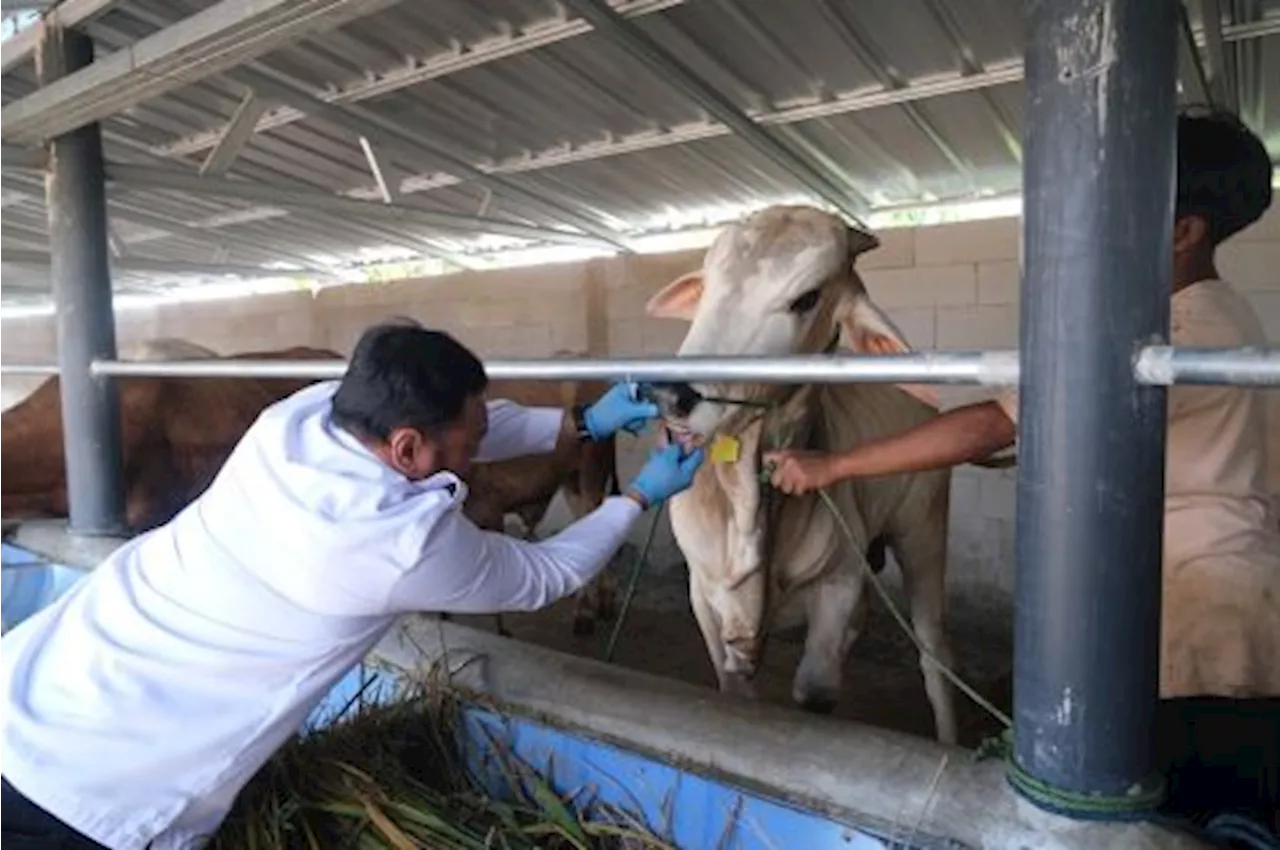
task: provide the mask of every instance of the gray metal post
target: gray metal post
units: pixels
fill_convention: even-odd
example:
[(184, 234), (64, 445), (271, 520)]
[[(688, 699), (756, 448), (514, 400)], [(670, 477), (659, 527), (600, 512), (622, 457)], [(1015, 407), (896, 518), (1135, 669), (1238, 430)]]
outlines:
[(1136, 383), (1133, 363), (1140, 347), (1168, 333), (1176, 114), (1177, 0), (1034, 0), (1027, 4), (1026, 82), (1028, 93), (1024, 174), (1025, 277), (1023, 285), (1017, 543), (1013, 787), (1036, 804), (1076, 818), (1122, 819), (1152, 808), (1162, 795), (1162, 781), (1154, 770), (1152, 733), (1157, 705), (1165, 410), (1165, 390)]
[[(120, 534), (125, 532), (119, 406), (113, 380), (92, 377), (89, 364), (96, 358), (115, 359), (116, 349), (108, 250), (105, 174), (99, 125), (95, 123), (81, 127), (51, 141), (46, 179), (51, 275), (55, 302), (70, 531), (88, 535)], [(41, 44), (36, 61), (41, 83), (46, 85), (93, 62), (93, 43), (87, 35), (51, 26)]]

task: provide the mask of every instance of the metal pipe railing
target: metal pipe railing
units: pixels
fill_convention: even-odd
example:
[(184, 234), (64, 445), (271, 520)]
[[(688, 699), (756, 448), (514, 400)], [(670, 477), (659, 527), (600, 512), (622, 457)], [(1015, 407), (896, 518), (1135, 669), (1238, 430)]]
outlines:
[[(998, 352), (922, 352), (902, 355), (872, 356), (805, 355), (785, 357), (546, 358), (486, 362), (486, 373), (494, 379), (686, 381), (700, 382), (819, 383), (862, 382), (972, 384), (1017, 382), (1017, 351)], [(230, 376), (340, 378), (346, 365), (339, 361), (224, 361), (134, 362), (95, 362), (93, 372), (98, 375), (148, 375), (218, 377)]]
[(1280, 349), (1268, 347), (1253, 347), (1229, 349), (1185, 348), (1166, 346), (1150, 346), (1141, 350), (1135, 363), (1135, 377), (1139, 383), (1152, 385), (1191, 384), (1257, 386), (1280, 386)]
[(58, 375), (60, 371), (58, 366), (49, 364), (0, 364), (0, 374), (9, 375), (27, 375), (52, 377)]
[[(487, 361), (486, 370), (493, 379), (688, 381), (692, 382), (827, 383), (867, 382), (1005, 386), (1018, 384), (1019, 364), (1017, 350), (924, 351), (898, 355), (798, 355), (777, 357), (546, 358)], [(1200, 349), (1148, 345), (1134, 358), (1137, 382), (1148, 385), (1207, 384), (1280, 387), (1280, 349), (1261, 347), (1229, 349)], [(345, 372), (345, 360), (224, 360), (169, 361), (94, 361), (90, 371), (96, 376), (126, 376), (336, 379)], [(58, 367), (45, 364), (0, 364), (0, 374), (57, 375)]]

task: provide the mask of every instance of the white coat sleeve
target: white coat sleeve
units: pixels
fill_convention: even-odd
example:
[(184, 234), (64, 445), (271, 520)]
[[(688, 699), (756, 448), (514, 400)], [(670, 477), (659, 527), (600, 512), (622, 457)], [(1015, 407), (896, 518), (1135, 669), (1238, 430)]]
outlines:
[(525, 407), (506, 400), (495, 400), (487, 404), (488, 428), (474, 459), (482, 462), (499, 461), (527, 455), (548, 453), (555, 450), (563, 423), (564, 411), (558, 408)]
[(389, 612), (491, 613), (538, 610), (579, 589), (603, 569), (622, 544), (642, 508), (632, 500), (622, 496), (608, 498), (596, 510), (546, 540), (531, 542), (478, 528), (457, 509), (440, 518), (428, 536), (418, 563), (395, 582), (388, 597)]

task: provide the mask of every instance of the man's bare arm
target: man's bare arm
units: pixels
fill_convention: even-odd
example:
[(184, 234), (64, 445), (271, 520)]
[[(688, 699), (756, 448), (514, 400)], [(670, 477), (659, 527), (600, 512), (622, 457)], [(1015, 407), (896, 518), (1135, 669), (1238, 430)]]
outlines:
[(774, 465), (772, 480), (775, 486), (787, 493), (804, 493), (848, 478), (877, 476), (943, 468), (980, 461), (1013, 444), (1016, 438), (1016, 426), (997, 402), (985, 402), (951, 410), (923, 424), (888, 437), (859, 444), (846, 452), (828, 454), (798, 451), (766, 452), (765, 461)]

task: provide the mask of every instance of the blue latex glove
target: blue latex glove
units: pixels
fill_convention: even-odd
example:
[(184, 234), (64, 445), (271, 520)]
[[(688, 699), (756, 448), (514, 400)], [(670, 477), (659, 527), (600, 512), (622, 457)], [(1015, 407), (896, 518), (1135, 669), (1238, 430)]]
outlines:
[(639, 399), (637, 383), (623, 382), (614, 385), (583, 413), (583, 422), (592, 439), (597, 441), (609, 438), (619, 430), (626, 430), (635, 435), (650, 421), (660, 416), (657, 404)]
[(655, 507), (672, 496), (686, 489), (692, 484), (695, 474), (705, 459), (705, 451), (701, 446), (686, 456), (682, 454), (681, 446), (675, 444), (669, 444), (653, 451), (645, 465), (632, 482), (628, 489), (642, 498), (648, 507)]

